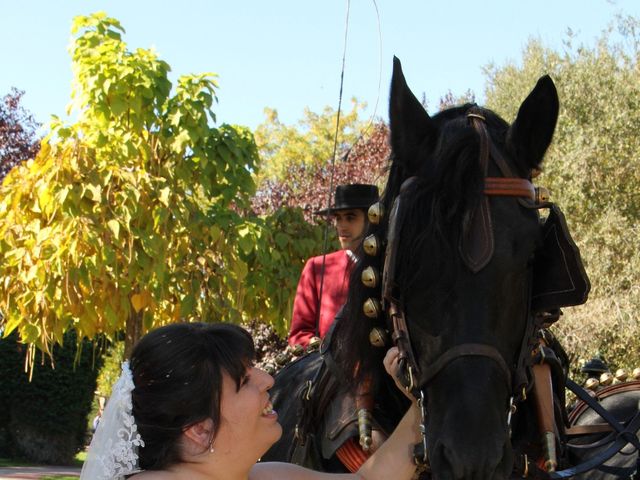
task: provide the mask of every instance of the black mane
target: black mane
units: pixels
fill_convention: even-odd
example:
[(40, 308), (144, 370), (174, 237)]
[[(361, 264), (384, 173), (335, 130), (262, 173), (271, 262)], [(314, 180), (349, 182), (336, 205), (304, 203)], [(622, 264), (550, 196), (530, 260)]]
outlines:
[[(402, 306), (404, 292), (419, 274), (430, 281), (421, 287), (434, 313), (446, 300), (458, 266), (459, 258), (457, 251), (461, 230), (472, 208), (479, 201), (482, 191), (484, 174), (479, 163), (479, 137), (466, 116), (471, 107), (483, 113), (491, 139), (496, 146), (503, 147), (508, 124), (491, 111), (467, 104), (442, 111), (433, 117), (438, 133), (435, 145), (422, 144), (418, 152), (419, 162), (416, 180), (403, 193), (403, 207), (406, 211), (400, 234), (396, 271), (396, 289), (394, 296)], [(361, 248), (358, 254), (360, 260), (352, 273), (344, 320), (337, 323), (331, 346), (332, 353), (344, 372), (354, 372), (348, 377), (353, 388), (370, 374), (375, 388), (383, 373), (381, 360), (388, 349), (373, 347), (369, 341), (369, 333), (374, 326), (387, 328), (384, 318), (372, 319), (365, 316), (362, 307), (368, 297), (381, 298), (381, 288), (367, 288), (361, 281), (362, 271), (371, 265), (382, 274), (384, 255), (369, 256)], [(396, 158), (392, 152), (392, 164), (381, 202), (387, 215), (404, 181), (408, 176), (406, 165), (415, 159)], [(379, 225), (370, 225), (366, 235), (375, 234), (381, 241), (386, 238), (389, 218), (386, 214)]]

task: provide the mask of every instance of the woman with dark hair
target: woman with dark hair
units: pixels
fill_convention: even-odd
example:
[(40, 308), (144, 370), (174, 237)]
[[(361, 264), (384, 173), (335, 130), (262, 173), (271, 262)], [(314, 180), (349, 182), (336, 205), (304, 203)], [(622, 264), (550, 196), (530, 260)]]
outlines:
[[(269, 447), (280, 438), (282, 431), (269, 399), (268, 391), (273, 384), (272, 376), (253, 366), (254, 348), (250, 335), (242, 328), (229, 324), (182, 323), (163, 327), (146, 334), (134, 348), (130, 363), (125, 362), (92, 442), (81, 476), (81, 480), (147, 479), (306, 480), (341, 478), (366, 479), (410, 479), (415, 469), (409, 447), (419, 441), (417, 409), (412, 406), (387, 442), (353, 475), (340, 475), (315, 472), (292, 464), (274, 463), (256, 463)], [(397, 368), (397, 349), (391, 349), (384, 361), (388, 372), (395, 372)]]

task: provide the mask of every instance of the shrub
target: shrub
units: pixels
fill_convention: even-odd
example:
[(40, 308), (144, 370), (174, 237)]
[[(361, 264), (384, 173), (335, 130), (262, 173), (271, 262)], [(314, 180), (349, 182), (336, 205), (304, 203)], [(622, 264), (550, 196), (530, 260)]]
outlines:
[(580, 250), (593, 287), (586, 305), (565, 310), (565, 317), (553, 328), (572, 359), (572, 372), (578, 377), (581, 358), (587, 360), (597, 354), (601, 355), (612, 370), (619, 368), (633, 369), (640, 366), (640, 326), (637, 313), (640, 309), (640, 257), (637, 253), (640, 230), (640, 176), (638, 166), (640, 107), (640, 85), (638, 74), (640, 55), (640, 18), (620, 16), (601, 35), (594, 44), (577, 44), (570, 33), (561, 51), (546, 46), (539, 40), (530, 40), (519, 63), (510, 62), (502, 66), (490, 65), (486, 70), (488, 80), (486, 93), (487, 105), (509, 119), (515, 118), (520, 101), (542, 74), (550, 74), (557, 86), (561, 107), (553, 142), (544, 165), (544, 173), (536, 180), (551, 190), (552, 199), (563, 209), (573, 237)]
[(35, 365), (31, 381), (24, 371), (25, 357), (27, 347), (17, 341), (17, 336), (12, 334), (8, 338), (0, 340), (0, 374), (3, 379), (0, 389), (0, 419), (3, 426), (0, 430), (0, 454), (18, 456), (37, 462), (60, 464), (71, 464), (76, 453), (84, 447), (87, 424), (86, 418), (90, 410), (98, 372), (102, 360), (88, 341), (81, 342), (79, 351), (75, 331), (69, 331), (64, 337), (64, 344), (53, 348), (52, 359), (42, 356), (42, 361)]
[(640, 366), (640, 349), (638, 348), (640, 335), (640, 326), (636, 312), (640, 301), (636, 292), (624, 297), (598, 298), (590, 299), (585, 305), (565, 310), (565, 315), (552, 329), (557, 335), (566, 350), (570, 354), (572, 374), (575, 378), (581, 378), (580, 371), (583, 362), (592, 358), (596, 355), (600, 355), (607, 364), (610, 370), (614, 372), (620, 368), (626, 369), (629, 373)]

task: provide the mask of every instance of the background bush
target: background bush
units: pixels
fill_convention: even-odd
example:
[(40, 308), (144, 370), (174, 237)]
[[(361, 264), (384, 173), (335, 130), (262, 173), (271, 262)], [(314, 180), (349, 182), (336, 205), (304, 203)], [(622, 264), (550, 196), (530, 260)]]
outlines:
[(87, 419), (96, 385), (96, 378), (103, 359), (88, 341), (80, 343), (80, 352), (75, 332), (70, 331), (65, 334), (63, 346), (55, 346), (53, 350), (53, 360), (43, 356), (41, 361), (36, 361), (31, 382), (24, 370), (27, 347), (17, 342), (17, 335), (13, 334), (0, 341), (0, 375), (3, 380), (0, 386), (0, 456), (22, 457), (35, 462), (58, 464), (71, 464), (76, 453), (84, 447), (87, 433)]
[(552, 145), (546, 157), (543, 173), (535, 182), (550, 188), (553, 200), (563, 209), (574, 239), (580, 248), (585, 267), (591, 279), (592, 289), (586, 305), (565, 310), (565, 315), (553, 328), (570, 355), (575, 372), (581, 359), (588, 359), (599, 352), (612, 369), (623, 368), (631, 369), (640, 366), (640, 256), (637, 252), (640, 233), (640, 137), (638, 133), (640, 118), (640, 19), (632, 17), (618, 17), (593, 45), (576, 44), (570, 32), (562, 49), (554, 50), (533, 39), (525, 48), (520, 62), (487, 66), (487, 105), (509, 120), (514, 120), (519, 105), (541, 75), (549, 74), (557, 86), (560, 102), (560, 114)]

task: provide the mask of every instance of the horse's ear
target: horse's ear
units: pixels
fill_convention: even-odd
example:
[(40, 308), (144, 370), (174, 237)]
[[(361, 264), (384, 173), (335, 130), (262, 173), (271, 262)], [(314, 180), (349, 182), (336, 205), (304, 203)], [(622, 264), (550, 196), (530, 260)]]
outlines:
[(436, 130), (433, 122), (421, 104), (407, 86), (402, 70), (400, 60), (394, 56), (389, 109), (391, 145), (396, 160), (402, 162), (409, 173), (414, 174), (417, 165), (413, 164), (417, 159), (417, 150), (426, 137)]
[(542, 162), (545, 153), (552, 139), (558, 117), (559, 105), (557, 90), (551, 78), (547, 74), (539, 79), (535, 87), (521, 105), (515, 121), (510, 128), (507, 137), (507, 143), (518, 159), (522, 159), (525, 163), (525, 167), (529, 169), (538, 168)]

